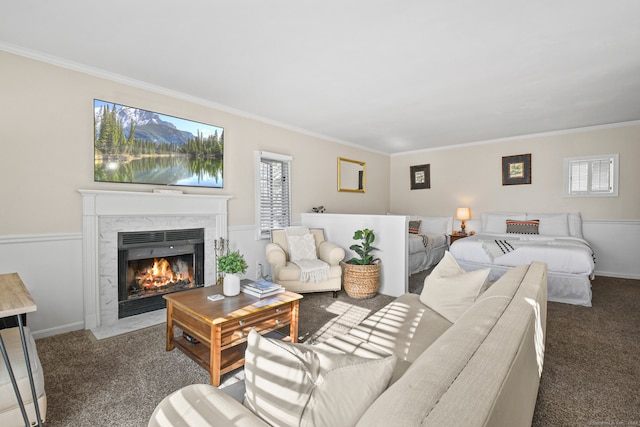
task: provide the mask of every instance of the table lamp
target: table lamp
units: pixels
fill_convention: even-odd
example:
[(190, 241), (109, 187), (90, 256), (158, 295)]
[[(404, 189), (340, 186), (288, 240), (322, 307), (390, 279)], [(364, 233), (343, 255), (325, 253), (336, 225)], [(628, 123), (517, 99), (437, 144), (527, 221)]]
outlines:
[(457, 208), (456, 217), (457, 219), (461, 221), (461, 233), (462, 235), (466, 235), (465, 226), (466, 228), (465, 221), (466, 220), (470, 220), (471, 216), (470, 208)]

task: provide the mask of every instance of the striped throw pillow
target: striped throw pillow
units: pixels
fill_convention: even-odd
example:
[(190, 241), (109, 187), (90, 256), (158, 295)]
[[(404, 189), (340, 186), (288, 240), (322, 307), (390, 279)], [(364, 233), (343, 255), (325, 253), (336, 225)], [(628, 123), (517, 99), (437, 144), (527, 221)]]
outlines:
[(420, 224), (421, 226), (421, 220), (410, 220), (409, 223), (408, 229), (410, 234), (419, 234)]
[(506, 233), (523, 234), (539, 234), (539, 220), (528, 220), (524, 221), (510, 220), (506, 220)]

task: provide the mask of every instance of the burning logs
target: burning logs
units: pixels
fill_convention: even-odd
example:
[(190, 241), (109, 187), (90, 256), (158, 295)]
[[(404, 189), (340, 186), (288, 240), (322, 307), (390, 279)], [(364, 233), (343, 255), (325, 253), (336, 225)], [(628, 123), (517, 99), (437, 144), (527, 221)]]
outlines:
[(173, 272), (170, 264), (166, 259), (162, 258), (160, 260), (154, 259), (153, 265), (136, 272), (134, 280), (129, 285), (129, 294), (137, 296), (144, 294), (165, 292), (168, 290), (175, 290), (184, 288), (188, 288), (192, 286), (192, 280), (188, 274), (178, 273)]

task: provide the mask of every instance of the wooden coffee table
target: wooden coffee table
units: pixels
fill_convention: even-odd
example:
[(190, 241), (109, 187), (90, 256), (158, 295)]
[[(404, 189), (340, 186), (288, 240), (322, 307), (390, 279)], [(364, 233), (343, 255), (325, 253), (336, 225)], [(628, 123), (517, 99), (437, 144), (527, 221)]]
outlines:
[[(298, 342), (298, 323), (299, 301), (303, 296), (289, 291), (261, 299), (243, 293), (216, 301), (207, 300), (207, 295), (222, 294), (222, 284), (164, 295), (167, 305), (166, 350), (169, 351), (177, 347), (210, 373), (210, 384), (219, 387), (221, 375), (243, 366), (247, 336), (252, 328), (263, 335), (289, 325), (289, 335), (284, 337), (285, 341)], [(180, 334), (176, 336), (174, 326), (201, 342), (196, 344), (191, 343)]]

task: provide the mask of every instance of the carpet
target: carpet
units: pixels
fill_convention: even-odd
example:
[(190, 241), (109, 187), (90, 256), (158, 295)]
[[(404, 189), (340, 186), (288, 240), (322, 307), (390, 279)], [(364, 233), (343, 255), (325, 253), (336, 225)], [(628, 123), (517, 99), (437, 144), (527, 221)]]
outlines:
[[(640, 383), (640, 281), (599, 277), (593, 281), (593, 308), (549, 302), (545, 360), (533, 422), (535, 427), (607, 425), (640, 426), (640, 395), (637, 391)], [(168, 394), (188, 384), (210, 382), (207, 372), (178, 350), (165, 352), (165, 325), (161, 325), (98, 341), (87, 331), (78, 331), (37, 340), (38, 352), (44, 369), (48, 406), (46, 427), (71, 426), (145, 426), (156, 405)], [(353, 300), (343, 292), (335, 299), (328, 293), (305, 294), (300, 304), (299, 336), (302, 342), (320, 342), (336, 334), (344, 332), (391, 301), (392, 297), (380, 295), (368, 300)], [(419, 293), (427, 271), (410, 277), (410, 291)], [(242, 379), (243, 373), (240, 369), (223, 376), (222, 387)]]
[[(39, 357), (43, 366), (48, 403), (46, 427), (114, 426), (123, 427), (145, 427), (153, 411), (159, 402), (170, 393), (189, 384), (210, 382), (208, 373), (179, 350), (165, 351), (165, 324), (97, 341), (90, 331), (77, 331), (36, 340)], [(334, 335), (345, 332), (394, 299), (384, 294), (365, 300), (357, 300), (349, 297), (343, 292), (338, 292), (338, 298), (333, 298), (332, 292), (307, 294), (300, 301), (299, 342), (321, 342)], [(221, 388), (243, 379), (243, 370), (239, 369), (222, 376)]]

